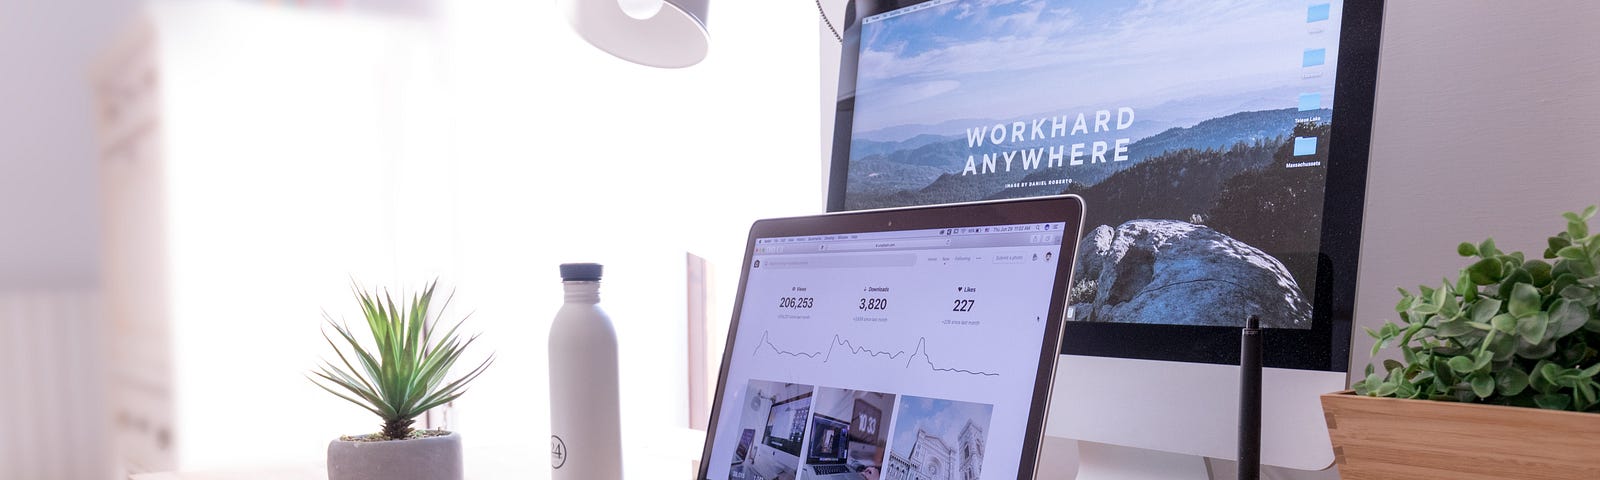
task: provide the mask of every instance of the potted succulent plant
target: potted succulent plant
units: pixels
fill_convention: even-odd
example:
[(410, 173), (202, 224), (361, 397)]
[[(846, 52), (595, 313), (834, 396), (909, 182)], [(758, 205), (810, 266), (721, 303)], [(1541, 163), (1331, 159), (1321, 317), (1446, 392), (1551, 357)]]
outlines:
[(1478, 244), (1462, 243), (1457, 252), (1474, 262), (1437, 287), (1422, 286), (1416, 294), (1400, 289), (1399, 320), (1367, 332), (1377, 340), (1372, 352), (1375, 357), (1383, 347), (1398, 347), (1401, 359), (1384, 361), (1381, 370), (1369, 365), (1365, 377), (1354, 384), (1354, 390), (1322, 397), (1341, 475), (1346, 479), (1401, 478), (1501, 479), (1505, 478), (1600, 479), (1600, 318), (1600, 234), (1590, 234), (1588, 221), (1597, 211), (1593, 205), (1581, 213), (1566, 213), (1567, 229), (1551, 238), (1541, 260), (1499, 250), (1491, 239)]
[[(467, 385), (493, 362), (492, 356), (462, 376), (446, 382), (453, 366), (477, 336), (463, 338), (457, 334), (463, 320), (440, 332), (432, 306), (436, 281), (401, 309), (388, 294), (354, 288), (371, 337), (370, 343), (362, 343), (351, 327), (326, 315), (328, 323), (347, 347), (342, 349), (324, 330), (324, 337), (337, 353), (339, 362), (325, 361), (310, 379), (320, 387), (379, 416), (383, 422), (379, 433), (341, 437), (329, 443), (327, 461), (329, 480), (461, 480), (463, 473), (460, 435), (442, 430), (413, 430), (415, 418), (434, 407), (445, 405), (463, 395)], [(438, 310), (442, 311), (449, 302), (447, 297)]]

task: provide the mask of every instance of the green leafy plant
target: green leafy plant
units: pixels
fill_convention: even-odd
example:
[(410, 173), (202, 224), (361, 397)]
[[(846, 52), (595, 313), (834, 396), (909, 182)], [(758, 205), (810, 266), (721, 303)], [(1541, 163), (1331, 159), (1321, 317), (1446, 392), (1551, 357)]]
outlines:
[[(311, 380), (326, 391), (360, 406), (382, 418), (381, 437), (397, 441), (412, 436), (414, 419), (428, 410), (455, 400), (465, 392), (467, 384), (483, 373), (494, 360), (492, 355), (466, 374), (448, 382), (444, 381), (466, 348), (476, 340), (477, 335), (464, 339), (457, 334), (465, 318), (441, 334), (437, 329), (437, 317), (429, 314), (437, 280), (420, 293), (413, 295), (407, 309), (398, 308), (389, 293), (369, 292), (353, 287), (371, 334), (371, 345), (363, 345), (348, 325), (324, 314), (328, 323), (348, 345), (349, 355), (324, 330), (323, 335), (338, 355), (340, 364), (324, 361)], [(446, 298), (441, 311), (449, 304), (450, 298)]]
[(1398, 346), (1403, 361), (1386, 360), (1382, 372), (1369, 365), (1364, 379), (1353, 385), (1361, 395), (1485, 403), (1563, 410), (1600, 412), (1600, 317), (1596, 311), (1600, 290), (1600, 234), (1589, 234), (1588, 221), (1598, 210), (1593, 205), (1580, 214), (1567, 212), (1567, 230), (1551, 238), (1543, 259), (1528, 259), (1520, 252), (1504, 253), (1489, 239), (1477, 244), (1461, 243), (1457, 253), (1477, 260), (1461, 271), (1454, 283), (1447, 278), (1438, 289), (1422, 285), (1415, 295), (1403, 289), (1396, 310), (1403, 322), (1386, 324), (1377, 331), (1367, 330), (1377, 341), (1372, 350), (1374, 356), (1386, 346)]

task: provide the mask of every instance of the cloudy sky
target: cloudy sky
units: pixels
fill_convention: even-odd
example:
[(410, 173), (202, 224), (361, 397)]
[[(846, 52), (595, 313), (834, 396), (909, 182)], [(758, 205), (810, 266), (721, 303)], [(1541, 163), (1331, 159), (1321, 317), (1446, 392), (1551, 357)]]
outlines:
[[(1327, 48), (1328, 66), (1334, 65), (1342, 1), (1327, 0), (1246, 0), (1227, 2), (1184, 0), (956, 0), (942, 6), (863, 24), (855, 123), (856, 133), (909, 124), (932, 124), (961, 119), (1007, 120), (1122, 106), (1146, 109), (1173, 102), (1226, 114), (1248, 95), (1284, 96), (1280, 108), (1293, 107), (1297, 98), (1284, 92), (1325, 90), (1324, 101), (1331, 106), (1332, 69), (1317, 79), (1302, 79), (1302, 55), (1307, 48)], [(1330, 20), (1307, 23), (1309, 5), (1332, 2)]]

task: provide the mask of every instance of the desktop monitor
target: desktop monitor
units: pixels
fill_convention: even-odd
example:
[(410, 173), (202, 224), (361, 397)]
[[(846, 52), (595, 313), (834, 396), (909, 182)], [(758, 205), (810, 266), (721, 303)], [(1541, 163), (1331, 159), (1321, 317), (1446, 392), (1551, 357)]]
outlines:
[(1263, 462), (1291, 468), (1321, 470), (1334, 460), (1316, 396), (1346, 385), (1382, 0), (1265, 0), (1238, 2), (1159, 2), (1054, 0), (856, 0), (847, 7), (828, 203), (836, 211), (1073, 193), (1083, 197), (1087, 212), (1072, 285), (1049, 434), (1080, 440), (1084, 479), (1118, 470), (1161, 469), (1160, 478), (1191, 476), (1199, 457), (1234, 457), (1239, 327), (1248, 315), (1260, 315), (1266, 325)]
[(811, 402), (811, 393), (807, 393), (801, 396), (776, 403), (770, 408), (767, 422), (765, 444), (782, 452), (797, 456), (800, 454), (801, 443), (806, 430), (806, 424)]

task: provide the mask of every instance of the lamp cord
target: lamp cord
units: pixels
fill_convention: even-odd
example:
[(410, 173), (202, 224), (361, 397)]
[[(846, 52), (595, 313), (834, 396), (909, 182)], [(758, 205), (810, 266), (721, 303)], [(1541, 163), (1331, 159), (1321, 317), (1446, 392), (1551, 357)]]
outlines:
[(842, 37), (828, 18), (820, 0), (815, 0), (816, 5), (821, 19), (835, 38), (842, 44)]

